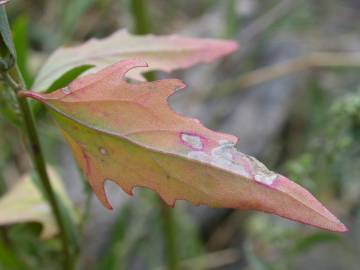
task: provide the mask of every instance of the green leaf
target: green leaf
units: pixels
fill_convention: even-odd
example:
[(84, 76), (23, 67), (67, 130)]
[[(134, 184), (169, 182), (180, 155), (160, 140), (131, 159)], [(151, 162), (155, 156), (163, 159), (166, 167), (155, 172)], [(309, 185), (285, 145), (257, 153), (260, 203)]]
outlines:
[(11, 91), (6, 91), (8, 90), (4, 88), (6, 87), (0, 83), (0, 120), (6, 121), (20, 128), (22, 127), (21, 116), (20, 118), (18, 110), (17, 107), (13, 104), (16, 104), (15, 94)]
[(342, 243), (343, 239), (343, 238), (338, 235), (332, 233), (326, 232), (317, 232), (312, 234), (305, 237), (303, 237), (296, 241), (294, 248), (293, 247), (294, 252), (300, 253), (308, 250), (316, 246), (317, 245), (327, 243)]
[(51, 86), (47, 89), (46, 93), (52, 92), (55, 90), (62, 88), (69, 84), (79, 76), (86, 71), (93, 67), (92, 65), (81, 65), (83, 66), (79, 66), (72, 69), (63, 74), (60, 78), (54, 81)]
[(15, 253), (11, 250), (0, 240), (0, 269), (13, 270), (28, 270), (29, 268), (26, 264), (21, 261)]
[(28, 66), (28, 52), (29, 48), (28, 39), (28, 20), (27, 16), (24, 15), (17, 17), (12, 27), (13, 31), (13, 38), (14, 44), (17, 54), (17, 63), (24, 80), (27, 87), (30, 87), (33, 79), (29, 71)]
[(0, 47), (0, 69), (4, 70), (8, 70), (15, 64), (16, 60), (16, 51), (12, 40), (10, 28), (6, 12), (5, 7), (1, 5), (0, 8), (0, 42), (1, 40)]

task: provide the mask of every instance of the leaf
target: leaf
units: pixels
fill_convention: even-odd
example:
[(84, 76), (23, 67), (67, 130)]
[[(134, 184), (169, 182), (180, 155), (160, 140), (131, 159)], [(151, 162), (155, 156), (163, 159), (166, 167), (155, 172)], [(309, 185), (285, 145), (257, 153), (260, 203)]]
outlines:
[(16, 100), (15, 99), (16, 97), (12, 91), (6, 91), (5, 87), (7, 87), (5, 85), (0, 83), (0, 121), (8, 122), (18, 127), (21, 127), (22, 125), (17, 108), (14, 104), (16, 104)]
[(30, 268), (24, 263), (21, 260), (16, 254), (14, 254), (13, 250), (10, 250), (0, 239), (0, 269), (13, 270), (29, 270)]
[(4, 2), (0, 2), (0, 69), (7, 70), (11, 68), (14, 64), (16, 59), (16, 53), (14, 45), (12, 41), (11, 33), (5, 8), (2, 4), (6, 4), (7, 1), (2, 1)]
[(79, 66), (72, 69), (63, 74), (61, 77), (54, 81), (50, 87), (48, 88), (47, 92), (52, 92), (60, 88), (62, 88), (68, 85), (69, 84), (79, 76), (86, 71), (93, 67), (94, 66), (87, 65), (83, 65), (85, 66)]
[[(53, 92), (53, 91), (66, 86), (70, 83), (87, 70), (93, 67), (91, 66), (81, 66), (74, 68), (64, 74), (58, 79), (52, 83), (52, 85), (48, 88), (46, 92)], [(44, 114), (44, 109), (41, 103), (34, 103), (30, 105), (32, 105), (32, 109), (35, 116), (38, 117)], [(0, 109), (1, 111), (1, 106)]]
[[(7, 225), (19, 223), (35, 222), (43, 224), (43, 228), (41, 236), (44, 240), (52, 237), (58, 233), (58, 229), (50, 207), (50, 206), (32, 180), (31, 175), (27, 174), (20, 179), (13, 188), (0, 199), (0, 225)], [(49, 169), (49, 173), (52, 185), (55, 191), (62, 201), (73, 218), (76, 219), (76, 214), (73, 209), (70, 201), (66, 194), (59, 177), (54, 170)]]
[[(120, 60), (135, 57), (140, 57), (149, 63), (151, 70), (160, 70), (169, 72), (175, 69), (186, 68), (199, 63), (205, 62), (209, 62), (236, 50), (237, 44), (232, 41), (183, 37), (174, 35), (170, 36), (156, 36), (152, 35), (140, 36), (131, 35), (125, 30), (120, 30), (108, 37), (101, 40), (93, 39), (79, 46), (60, 48), (54, 52), (40, 70), (32, 88), (41, 91), (46, 91), (53, 82), (66, 72), (76, 67), (86, 65), (91, 65), (96, 67), (91, 71), (97, 71)], [(130, 77), (140, 80), (142, 79), (141, 74), (145, 69), (138, 69), (128, 74)]]
[(28, 19), (26, 15), (22, 15), (17, 18), (12, 26), (13, 32), (13, 38), (14, 44), (17, 54), (17, 63), (20, 71), (24, 79), (25, 84), (28, 88), (32, 83), (33, 79), (29, 70), (28, 65), (29, 46), (28, 35)]
[(341, 244), (343, 244), (343, 239), (339, 235), (335, 235), (327, 232), (318, 232), (302, 237), (296, 241), (293, 248), (294, 252), (299, 253), (304, 252), (318, 245), (326, 243), (332, 243), (330, 242)]
[(214, 207), (220, 207), (258, 210), (279, 215), (294, 220), (333, 231), (346, 231), (346, 227), (306, 190), (283, 176), (269, 170), (261, 163), (254, 158), (237, 151), (234, 146), (238, 140), (234, 136), (215, 132), (203, 127), (198, 120), (183, 117), (171, 110), (166, 99), (177, 89), (184, 88), (184, 84), (179, 80), (171, 79), (130, 84), (123, 79), (127, 71), (135, 67), (146, 67), (143, 61), (134, 59), (120, 62), (97, 73), (77, 79), (68, 86), (49, 94), (42, 94), (35, 92), (23, 91), (20, 95), (36, 99), (52, 109), (54, 117), (80, 166), (89, 180), (90, 184), (100, 200), (106, 207), (111, 208), (104, 190), (104, 182), (108, 180), (116, 182), (130, 195), (135, 186), (146, 187), (156, 191), (168, 205), (174, 205), (176, 200), (187, 200), (196, 205), (205, 204)]

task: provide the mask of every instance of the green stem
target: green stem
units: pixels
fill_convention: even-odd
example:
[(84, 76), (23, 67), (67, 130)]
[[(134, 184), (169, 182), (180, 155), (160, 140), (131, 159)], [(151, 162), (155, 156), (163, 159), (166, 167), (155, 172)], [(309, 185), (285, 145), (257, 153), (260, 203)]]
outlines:
[[(146, 2), (143, 0), (129, 0), (130, 2), (130, 9), (133, 19), (133, 32), (136, 34), (140, 35), (149, 34), (151, 31), (151, 26), (147, 10)], [(152, 81), (156, 80), (156, 73), (155, 71), (151, 71), (144, 74), (145, 79), (148, 81)]]
[(21, 75), (16, 66), (13, 70), (14, 75), (17, 79), (16, 82), (8, 72), (3, 72), (3, 78), (7, 85), (13, 89), (16, 95), (19, 106), (24, 122), (25, 130), (30, 146), (30, 150), (32, 162), (38, 174), (40, 180), (45, 192), (44, 192), (50, 204), (58, 226), (60, 232), (60, 236), (63, 248), (64, 258), (64, 263), (63, 270), (69, 270), (73, 269), (72, 257), (70, 251), (70, 245), (65, 226), (61, 213), (60, 207), (56, 198), (56, 196), (51, 184), (46, 168), (44, 157), (35, 123), (28, 101), (24, 98), (20, 98), (17, 94), (19, 91), (24, 89)]
[[(7, 228), (5, 227), (0, 227), (0, 236), (5, 244), (8, 246), (11, 246), (11, 242), (9, 237)], [(2, 196), (5, 192), (6, 194), (7, 188), (6, 183), (0, 170), (0, 196)]]
[(82, 179), (84, 184), (84, 190), (85, 196), (86, 196), (84, 209), (82, 214), (79, 226), (79, 230), (82, 234), (83, 233), (86, 223), (90, 215), (91, 207), (91, 202), (93, 193), (90, 186), (87, 182), (86, 179)]
[(9, 249), (12, 248), (12, 244), (9, 236), (8, 229), (8, 228), (3, 226), (1, 227), (0, 228), (0, 233), (1, 239), (3, 242)]
[[(175, 221), (173, 217), (173, 212), (159, 197), (159, 202), (161, 205), (161, 211), (163, 227), (164, 228), (165, 252), (167, 267), (168, 270), (178, 270), (178, 261), (176, 239), (176, 225)], [(130, 6), (133, 19), (134, 23), (134, 27), (133, 32), (136, 34), (147, 34), (151, 32), (151, 26), (147, 10), (147, 7), (144, 0), (130, 0)], [(152, 81), (156, 79), (156, 73), (152, 72), (148, 72), (145, 76), (148, 81)]]
[(179, 263), (177, 251), (176, 231), (176, 223), (174, 219), (174, 209), (173, 209), (169, 207), (162, 201), (160, 201), (161, 205), (161, 210), (163, 225), (165, 240), (165, 245), (166, 251), (165, 249), (167, 268), (169, 270), (175, 270), (179, 269)]
[(237, 22), (236, 5), (236, 1), (234, 0), (226, 0), (228, 1), (224, 2), (226, 6), (226, 11), (225, 13), (226, 17), (226, 21), (225, 38), (233, 38), (235, 34), (237, 27)]
[(1, 172), (3, 170), (1, 170), (2, 168), (0, 167), (0, 196), (2, 196), (5, 192), (6, 194), (7, 188), (7, 186), (4, 178)]
[[(10, 246), (10, 240), (8, 235), (8, 231), (6, 227), (0, 227), (0, 237), (2, 238), (3, 242), (9, 246)], [(6, 193), (7, 188), (5, 180), (0, 170), (0, 197), (5, 193)], [(1, 167), (0, 169), (1, 171)]]
[(135, 34), (139, 34), (141, 35), (150, 33), (151, 27), (148, 17), (146, 3), (145, 5), (145, 0), (130, 0), (130, 7), (132, 15), (134, 19), (133, 22), (133, 31)]

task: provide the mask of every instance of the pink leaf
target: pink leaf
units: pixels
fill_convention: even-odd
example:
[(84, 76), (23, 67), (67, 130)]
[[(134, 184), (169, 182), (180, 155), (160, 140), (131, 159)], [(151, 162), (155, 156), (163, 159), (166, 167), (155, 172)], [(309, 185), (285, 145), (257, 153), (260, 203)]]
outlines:
[(220, 207), (257, 210), (275, 214), (290, 219), (329, 230), (343, 232), (347, 228), (306, 190), (283, 176), (271, 171), (256, 159), (236, 150), (235, 146), (237, 139), (233, 136), (212, 131), (201, 125), (199, 121), (181, 116), (170, 109), (166, 100), (174, 91), (186, 87), (181, 81), (172, 79), (132, 84), (127, 83), (123, 78), (131, 68), (147, 66), (143, 61), (135, 59), (119, 62), (95, 74), (85, 76), (73, 82), (67, 87), (50, 94), (39, 94), (35, 92), (22, 92), (23, 96), (31, 97), (43, 103), (52, 109), (55, 118), (82, 169), (98, 197), (106, 207), (111, 208), (104, 191), (104, 182), (108, 180), (114, 181), (128, 193), (132, 195), (132, 189), (137, 186), (150, 188), (158, 193), (168, 205), (174, 205), (177, 200), (187, 200), (196, 205), (203, 204), (213, 207)]
[(129, 34), (126, 30), (121, 30), (104, 39), (93, 39), (81, 45), (73, 47), (64, 47), (57, 50), (51, 55), (40, 71), (34, 83), (34, 89), (41, 90), (46, 90), (57, 79), (65, 73), (76, 67), (87, 65), (91, 65), (95, 67), (90, 72), (97, 71), (122, 59), (127, 59), (133, 57), (141, 57), (150, 65), (151, 69), (136, 69), (129, 73), (128, 76), (135, 79), (141, 80), (143, 71), (156, 70), (160, 70), (168, 72), (178, 69), (188, 68), (196, 64), (203, 63), (207, 63), (232, 52), (238, 48), (237, 44), (233, 41), (184, 37), (176, 35), (166, 36), (158, 36), (152, 35), (138, 36)]

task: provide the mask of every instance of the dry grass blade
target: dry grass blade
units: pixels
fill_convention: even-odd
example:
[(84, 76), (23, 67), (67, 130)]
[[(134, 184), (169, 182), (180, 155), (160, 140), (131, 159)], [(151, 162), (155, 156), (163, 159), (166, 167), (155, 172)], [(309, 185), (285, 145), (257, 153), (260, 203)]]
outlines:
[(239, 77), (238, 79), (226, 81), (215, 88), (217, 89), (212, 91), (214, 96), (218, 96), (229, 95), (240, 90), (241, 90), (276, 79), (280, 77), (307, 70), (313, 68), (359, 67), (360, 67), (360, 52), (351, 53), (343, 52), (315, 52), (308, 55), (286, 61), (286, 62), (275, 64), (271, 66), (257, 69), (257, 70), (249, 72)]

